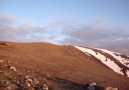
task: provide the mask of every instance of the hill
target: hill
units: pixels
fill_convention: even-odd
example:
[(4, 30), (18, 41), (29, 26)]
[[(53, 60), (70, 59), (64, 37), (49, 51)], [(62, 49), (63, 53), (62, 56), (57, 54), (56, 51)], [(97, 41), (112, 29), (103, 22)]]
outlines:
[[(27, 88), (26, 84), (26, 80), (30, 79), (31, 84), (33, 80), (33, 82), (35, 90), (39, 88), (43, 88), (44, 84), (48, 86), (50, 90), (83, 90), (83, 86), (88, 83), (91, 82), (95, 82), (99, 85), (105, 87), (106, 87), (110, 86), (118, 88), (120, 90), (128, 90), (129, 86), (129, 78), (123, 75), (119, 74), (115, 72), (110, 68), (104, 64), (94, 56), (90, 56), (87, 54), (81, 51), (77, 48), (74, 46), (58, 45), (47, 43), (24, 43), (4, 42), (0, 42), (5, 44), (0, 44), (0, 61), (1, 59), (0, 66), (1, 73), (0, 76), (0, 82), (2, 90), (4, 90), (5, 86), (6, 88), (5, 90), (7, 90), (8, 85), (12, 85), (10, 87), (19, 89), (18, 88), (22, 89)], [(7, 84), (6, 86), (3, 85), (3, 82)], [(102, 54), (102, 52), (98, 51), (98, 52)], [(29, 90), (34, 90), (32, 89), (26, 89)], [(15, 67), (15, 70), (14, 68), (10, 67)], [(108, 53), (107, 56), (109, 55)]]

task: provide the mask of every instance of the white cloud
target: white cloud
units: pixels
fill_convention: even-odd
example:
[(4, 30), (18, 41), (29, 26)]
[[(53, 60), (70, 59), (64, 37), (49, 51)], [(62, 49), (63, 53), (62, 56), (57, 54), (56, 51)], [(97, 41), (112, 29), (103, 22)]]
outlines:
[[(60, 24), (57, 24), (57, 21), (56, 24), (57, 25), (59, 25), (62, 29), (62, 31), (61, 35), (66, 37), (64, 38), (62, 38), (64, 39), (60, 41), (60, 43), (76, 45), (80, 45), (85, 46), (93, 47), (106, 48), (111, 50), (112, 49), (115, 51), (125, 54), (128, 54), (129, 55), (128, 41), (129, 35), (129, 31), (124, 29), (124, 28), (115, 27), (109, 28), (107, 24), (106, 26), (106, 21), (97, 21), (93, 22), (93, 24), (85, 25), (77, 25), (77, 26), (73, 24), (64, 22), (62, 26), (62, 23), (58, 22)], [(116, 45), (114, 47), (118, 47), (115, 49), (111, 48), (114, 46), (112, 45)], [(98, 22), (100, 23), (97, 23)]]
[(9, 15), (0, 15), (0, 40), (3, 41), (23, 41), (23, 42), (27, 41), (32, 42), (32, 41), (37, 42), (41, 41), (64, 44), (80, 45), (94, 47), (105, 48), (129, 55), (129, 46), (128, 48), (129, 42), (129, 30), (126, 30), (122, 28), (109, 28), (107, 24), (107, 21), (102, 19), (100, 20), (98, 20), (88, 25), (81, 24), (80, 22), (72, 20), (51, 20), (48, 24), (48, 25), (44, 27), (38, 26), (36, 22), (32, 20), (25, 19), (19, 18), (15, 16)]
[(3, 13), (5, 14), (1, 13), (0, 14), (0, 24), (10, 25), (11, 24), (15, 23), (19, 21), (19, 18), (14, 16), (10, 15)]
[(35, 40), (39, 41), (37, 40), (41, 41), (44, 40), (42, 36), (43, 35), (45, 34), (47, 30), (43, 27), (41, 27), (35, 24), (37, 23), (31, 20), (26, 19), (22, 19), (11, 15), (3, 14), (1, 15), (0, 16), (0, 40), (5, 41), (34, 41), (32, 40), (37, 41)]

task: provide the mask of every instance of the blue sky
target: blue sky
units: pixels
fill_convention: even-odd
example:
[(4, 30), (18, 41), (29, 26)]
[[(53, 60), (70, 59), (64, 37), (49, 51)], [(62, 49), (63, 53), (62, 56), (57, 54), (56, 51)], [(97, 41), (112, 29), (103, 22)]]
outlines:
[(76, 18), (83, 22), (87, 24), (87, 23), (94, 22), (94, 21), (103, 18), (101, 19), (105, 19), (110, 22), (110, 25), (113, 26), (127, 27), (128, 26), (127, 24), (129, 20), (129, 12), (128, 10), (129, 6), (129, 1), (127, 0), (0, 0), (2, 5), (1, 10), (1, 12), (9, 13), (10, 14), (19, 17), (27, 19), (31, 19), (42, 25), (45, 24), (46, 24), (46, 22), (52, 19), (59, 19), (65, 17), (71, 17)]
[(65, 44), (80, 45), (94, 47), (104, 48), (117, 51), (129, 55), (129, 46), (128, 48), (129, 40), (129, 1), (127, 0), (0, 0), (0, 40), (3, 41), (8, 41), (31, 42), (35, 41), (40, 42), (50, 42), (60, 44)]

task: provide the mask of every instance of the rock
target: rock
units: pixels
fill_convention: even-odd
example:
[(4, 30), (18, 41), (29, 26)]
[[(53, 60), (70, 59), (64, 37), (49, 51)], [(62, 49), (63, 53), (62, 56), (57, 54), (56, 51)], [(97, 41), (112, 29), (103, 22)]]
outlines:
[(25, 82), (24, 86), (25, 88), (25, 90), (34, 90), (34, 89), (29, 82)]
[(91, 83), (90, 86), (94, 86), (98, 84), (95, 83)]
[(106, 90), (119, 90), (117, 88), (109, 87), (107, 87)]
[(27, 79), (26, 82), (27, 82), (31, 85), (33, 85), (33, 80), (31, 79)]
[(26, 77), (25, 75), (25, 79), (28, 79), (31, 78), (27, 75)]
[(4, 66), (9, 68), (10, 66), (9, 67), (6, 63)]
[(11, 90), (11, 86), (8, 86), (7, 89), (10, 90)]
[(43, 84), (43, 90), (48, 90), (48, 86), (45, 84)]
[(46, 78), (43, 78), (43, 80), (46, 80)]
[(17, 71), (15, 67), (13, 65), (12, 67), (11, 65), (10, 70)]
[(25, 82), (25, 87), (30, 87), (31, 86), (29, 82)]
[(5, 61), (1, 60), (0, 61), (2, 63)]
[(10, 61), (7, 61), (7, 63), (10, 63)]
[(33, 80), (31, 79), (27, 79), (28, 82), (33, 82)]
[(98, 85), (95, 83), (90, 83), (92, 84), (87, 84), (84, 86), (84, 90), (104, 90), (104, 87), (102, 87)]
[(34, 84), (39, 84), (39, 81), (38, 80), (34, 78), (34, 80), (33, 78)]
[(84, 90), (94, 90), (94, 87), (89, 85), (90, 84), (86, 84), (84, 87)]
[(6, 71), (5, 73), (4, 71), (4, 75), (7, 75)]

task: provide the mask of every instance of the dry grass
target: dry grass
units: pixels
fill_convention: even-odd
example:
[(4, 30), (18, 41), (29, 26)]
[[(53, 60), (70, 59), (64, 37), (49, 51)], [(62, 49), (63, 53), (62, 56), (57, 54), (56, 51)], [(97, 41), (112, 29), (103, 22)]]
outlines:
[(60, 46), (52, 44), (46, 43), (11, 43), (11, 42), (7, 45), (0, 45), (0, 59), (2, 59), (6, 61), (9, 60), (12, 65), (18, 68), (18, 70), (22, 72), (23, 68), (24, 69), (26, 70), (26, 74), (30, 74), (32, 76), (43, 76), (48, 77), (48, 83), (53, 89), (54, 90), (64, 90), (79, 90), (79, 88), (77, 86), (81, 85), (86, 84), (89, 79), (92, 81), (94, 81), (100, 85), (105, 86), (103, 87), (110, 86), (116, 87), (120, 90), (128, 90), (129, 88), (129, 78), (126, 77), (118, 74), (108, 68), (93, 58), (89, 59), (89, 57), (85, 54), (75, 48), (71, 46)]

